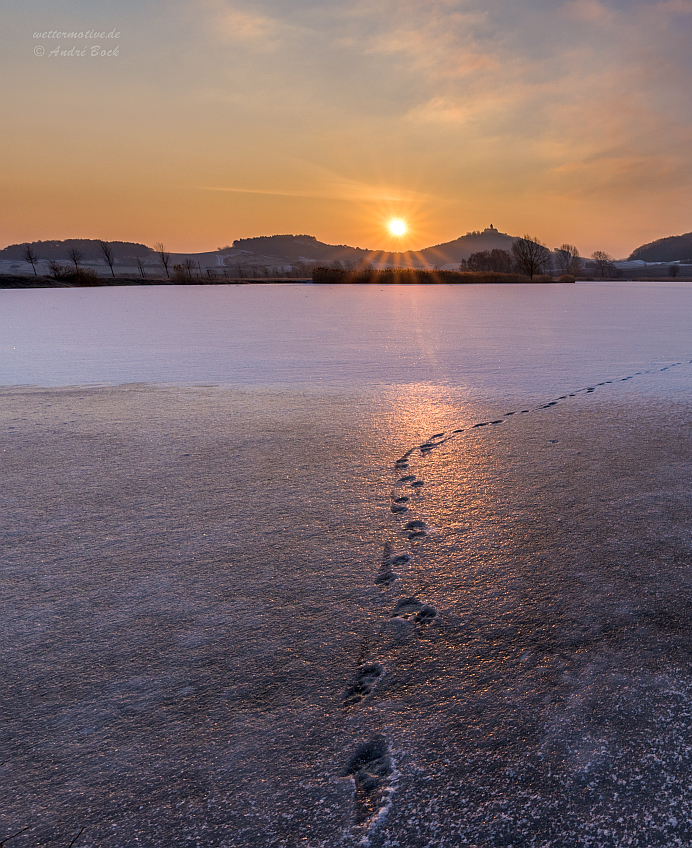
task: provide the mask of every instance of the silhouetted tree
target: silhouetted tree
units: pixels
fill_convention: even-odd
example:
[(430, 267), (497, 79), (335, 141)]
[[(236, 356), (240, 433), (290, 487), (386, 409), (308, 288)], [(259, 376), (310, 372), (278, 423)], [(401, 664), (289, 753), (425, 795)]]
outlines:
[(83, 258), (83, 253), (77, 247), (72, 247), (67, 250), (67, 255), (68, 259), (74, 263), (75, 267), (75, 271), (79, 271), (79, 264)]
[(613, 262), (613, 257), (606, 252), (597, 250), (592, 253), (591, 258), (598, 268), (601, 278), (605, 277), (607, 272), (610, 275), (614, 269)]
[(182, 266), (188, 279), (192, 279), (192, 273), (196, 266), (196, 264), (194, 260), (190, 258), (187, 258), (183, 261)]
[(467, 266), (468, 270), (476, 272), (486, 272), (492, 270), (491, 266), (490, 251), (480, 251), (470, 255), (467, 262)]
[(668, 269), (669, 276), (673, 278), (677, 277), (679, 273), (681, 267), (677, 264), (673, 265), (670, 265)]
[(472, 254), (469, 258), (466, 264), (468, 270), (484, 272), (508, 273), (512, 271), (512, 258), (508, 252), (500, 249), (494, 249), (491, 251), (482, 251)]
[(169, 267), (170, 261), (170, 253), (166, 252), (163, 242), (159, 242), (154, 245), (154, 250), (158, 255), (163, 266), (167, 277), (170, 279)]
[(108, 242), (104, 241), (98, 241), (99, 250), (105, 259), (111, 271), (113, 277), (115, 277), (113, 268), (114, 262), (114, 255), (113, 250), (111, 246)]
[(63, 280), (69, 277), (72, 273), (69, 268), (69, 266), (65, 266), (55, 260), (49, 260), (47, 264), (49, 271), (49, 276), (56, 280)]
[(568, 243), (564, 243), (554, 251), (558, 271), (562, 274), (575, 276), (582, 272), (582, 261), (578, 250), (576, 246)]
[(511, 249), (515, 265), (520, 272), (527, 274), (532, 280), (535, 275), (540, 273), (551, 264), (551, 254), (548, 248), (537, 239), (526, 234), (524, 237), (516, 239), (513, 243)]
[(39, 260), (38, 256), (34, 250), (31, 244), (26, 244), (22, 251), (22, 256), (23, 260), (30, 263), (33, 269), (35, 275), (37, 276), (36, 264)]
[(144, 279), (146, 278), (145, 271), (141, 258), (137, 257), (136, 260), (139, 271), (142, 278)]

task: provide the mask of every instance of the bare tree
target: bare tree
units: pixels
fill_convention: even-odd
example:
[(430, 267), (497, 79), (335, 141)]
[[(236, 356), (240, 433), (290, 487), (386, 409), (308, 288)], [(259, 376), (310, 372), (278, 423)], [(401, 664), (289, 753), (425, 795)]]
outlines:
[(187, 278), (191, 280), (193, 275), (193, 271), (196, 267), (196, 264), (194, 260), (188, 257), (183, 261), (182, 266), (187, 277)]
[(65, 266), (54, 260), (49, 260), (47, 264), (49, 269), (49, 276), (56, 280), (63, 280), (69, 277), (72, 273), (69, 268), (69, 266)]
[(32, 245), (27, 243), (23, 248), (22, 252), (22, 256), (23, 260), (30, 263), (33, 269), (35, 275), (37, 276), (36, 264), (39, 260), (38, 256), (34, 250)]
[(559, 248), (555, 248), (554, 253), (559, 272), (562, 274), (575, 276), (582, 272), (582, 261), (578, 250), (576, 246), (568, 243), (563, 243)]
[(606, 272), (610, 273), (613, 268), (613, 257), (606, 252), (597, 250), (592, 253), (591, 258), (596, 265), (600, 273), (601, 278), (605, 278)]
[(83, 252), (76, 247), (72, 247), (67, 250), (67, 255), (68, 259), (74, 263), (75, 267), (75, 271), (79, 271), (79, 264), (83, 258)]
[(136, 260), (138, 268), (142, 278), (144, 279), (146, 278), (145, 271), (141, 258), (137, 257)]
[(540, 273), (550, 265), (551, 261), (551, 254), (548, 248), (537, 239), (526, 234), (524, 237), (516, 239), (513, 243), (511, 249), (512, 254), (516, 267), (523, 273), (529, 276), (531, 281), (535, 275)]
[(104, 241), (98, 241), (99, 250), (105, 259), (111, 271), (113, 277), (115, 277), (113, 268), (114, 262), (114, 254), (112, 246), (108, 242)]
[(166, 252), (163, 242), (159, 242), (154, 245), (154, 250), (158, 255), (163, 266), (165, 270), (167, 278), (171, 279), (170, 278), (169, 268), (170, 260), (170, 253)]

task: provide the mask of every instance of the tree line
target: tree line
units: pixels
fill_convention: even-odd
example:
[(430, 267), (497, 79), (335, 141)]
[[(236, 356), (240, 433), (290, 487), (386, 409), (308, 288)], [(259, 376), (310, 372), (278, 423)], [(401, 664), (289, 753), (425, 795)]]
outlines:
[[(552, 251), (537, 238), (526, 235), (512, 242), (510, 251), (498, 249), (473, 253), (467, 261), (462, 261), (459, 269), (479, 272), (516, 273), (526, 274), (530, 279), (555, 269), (560, 275), (576, 277), (584, 272), (584, 260), (580, 255), (578, 248), (574, 244), (565, 243)], [(603, 251), (594, 251), (588, 259), (595, 265), (602, 278), (614, 275), (613, 257)]]
[[(84, 258), (83, 252), (76, 247), (70, 247), (65, 254), (67, 260), (73, 264), (74, 269), (53, 259), (44, 261), (48, 268), (48, 275), (56, 280), (89, 282), (93, 276), (95, 282), (96, 275), (94, 271), (82, 268), (81, 264)], [(109, 267), (113, 277), (115, 277), (114, 267), (115, 257), (112, 245), (105, 241), (98, 241), (99, 252), (103, 257)], [(35, 275), (38, 276), (36, 265), (42, 261), (31, 244), (25, 244), (22, 250), (22, 259), (31, 265)]]
[[(32, 266), (34, 274), (38, 277), (37, 264), (44, 264), (48, 270), (48, 276), (57, 281), (76, 283), (83, 285), (96, 285), (97, 276), (94, 270), (82, 266), (85, 257), (83, 251), (76, 247), (71, 247), (64, 251), (68, 264), (53, 259), (49, 260), (41, 259), (32, 244), (22, 245), (21, 258)], [(216, 279), (217, 269), (202, 269), (200, 262), (188, 257), (179, 264), (173, 264), (169, 253), (162, 242), (155, 244), (153, 250), (167, 279), (177, 283), (187, 283), (195, 278), (211, 280)], [(230, 275), (234, 273), (239, 278), (279, 276), (289, 277), (296, 276), (309, 276), (312, 267), (299, 262), (292, 272), (287, 273), (285, 268), (273, 268), (271, 274), (269, 268), (260, 269), (238, 265), (234, 272), (231, 268)], [(113, 279), (116, 275), (114, 271), (115, 257), (113, 247), (108, 241), (97, 241), (98, 251), (110, 269)], [(146, 269), (140, 257), (134, 257), (141, 279), (146, 279)], [(224, 267), (220, 270), (224, 277), (229, 277), (229, 269)]]
[[(576, 277), (584, 272), (584, 261), (575, 245), (566, 243), (552, 251), (537, 238), (526, 235), (512, 242), (510, 251), (498, 249), (473, 253), (468, 260), (461, 260), (460, 269), (478, 272), (519, 273), (532, 278), (555, 269), (560, 275)], [(77, 247), (71, 247), (66, 252), (66, 258), (75, 268), (52, 259), (46, 262), (49, 274), (53, 279), (66, 281), (84, 278), (82, 282), (88, 282), (87, 278), (96, 277), (95, 271), (81, 267), (84, 255)], [(154, 251), (167, 278), (180, 282), (191, 279), (198, 267), (200, 278), (203, 270), (192, 258), (186, 258), (181, 265), (171, 265), (171, 255), (166, 250), (163, 243), (154, 244)], [(616, 271), (612, 256), (603, 251), (594, 251), (589, 258), (602, 278), (614, 276)], [(115, 256), (112, 245), (105, 241), (98, 241), (98, 249), (114, 277)], [(31, 265), (35, 275), (39, 276), (36, 267), (42, 261), (31, 244), (26, 244), (23, 248), (22, 258)], [(146, 278), (144, 265), (138, 256), (136, 260), (142, 280)]]

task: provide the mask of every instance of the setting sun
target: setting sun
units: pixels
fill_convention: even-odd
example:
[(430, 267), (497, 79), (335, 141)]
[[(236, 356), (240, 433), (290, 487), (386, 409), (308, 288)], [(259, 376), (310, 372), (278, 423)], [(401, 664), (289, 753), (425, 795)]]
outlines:
[(399, 236), (404, 235), (407, 229), (406, 223), (402, 220), (398, 219), (394, 219), (389, 222), (388, 226), (389, 230), (392, 235)]

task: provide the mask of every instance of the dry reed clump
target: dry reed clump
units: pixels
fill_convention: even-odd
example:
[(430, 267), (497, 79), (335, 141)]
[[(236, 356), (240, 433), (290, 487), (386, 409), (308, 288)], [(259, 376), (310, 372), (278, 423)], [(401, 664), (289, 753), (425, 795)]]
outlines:
[(190, 283), (192, 280), (192, 275), (190, 270), (185, 268), (181, 265), (174, 265), (172, 278), (173, 282), (178, 283)]
[(558, 277), (558, 282), (563, 283), (575, 283), (576, 279), (573, 275), (569, 274), (565, 274)]
[(78, 268), (74, 269), (51, 260), (48, 264), (49, 270), (48, 276), (56, 281), (80, 287), (94, 287), (100, 285), (96, 272), (91, 269)]
[(396, 269), (374, 270), (368, 269), (349, 271), (325, 267), (316, 267), (312, 273), (313, 283), (332, 284), (459, 284), (484, 283), (522, 283), (529, 282), (529, 277), (521, 274), (493, 272), (453, 271), (434, 271), (418, 269)]

